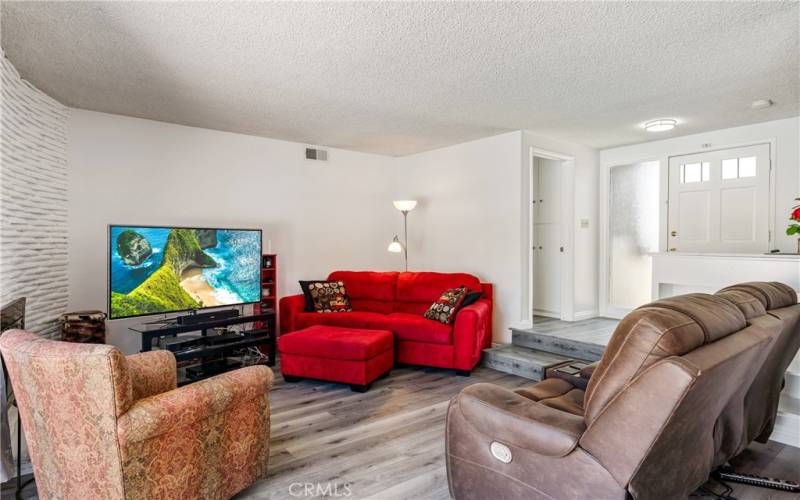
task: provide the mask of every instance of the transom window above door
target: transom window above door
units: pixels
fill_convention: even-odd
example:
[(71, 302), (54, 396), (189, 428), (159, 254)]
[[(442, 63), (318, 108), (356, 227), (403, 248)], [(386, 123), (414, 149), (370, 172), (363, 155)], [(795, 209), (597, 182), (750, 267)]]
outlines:
[(710, 180), (710, 162), (698, 162), (696, 163), (680, 164), (680, 183), (688, 183), (705, 182)]
[(722, 160), (722, 179), (726, 180), (730, 179), (750, 177), (755, 177), (757, 174), (757, 157), (753, 156), (749, 156), (747, 157), (726, 159)]

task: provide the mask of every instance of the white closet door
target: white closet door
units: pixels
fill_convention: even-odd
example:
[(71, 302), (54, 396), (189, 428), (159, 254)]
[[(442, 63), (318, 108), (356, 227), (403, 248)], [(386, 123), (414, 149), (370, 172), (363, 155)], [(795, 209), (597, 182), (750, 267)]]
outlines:
[(669, 208), (668, 241), (670, 251), (694, 252), (758, 253), (767, 251), (769, 246), (769, 199), (770, 155), (768, 143), (752, 146), (672, 157), (669, 164)]
[(534, 279), (533, 302), (534, 313), (542, 313), (559, 316), (561, 308), (561, 227), (560, 223), (562, 162), (537, 158), (535, 169), (535, 200), (533, 213), (534, 217)]

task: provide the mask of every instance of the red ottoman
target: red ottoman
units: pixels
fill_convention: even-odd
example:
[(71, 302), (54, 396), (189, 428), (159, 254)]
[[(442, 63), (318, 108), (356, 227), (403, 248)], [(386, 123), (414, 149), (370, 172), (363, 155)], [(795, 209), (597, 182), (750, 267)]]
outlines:
[(316, 325), (301, 330), (281, 335), (278, 339), (278, 349), (280, 353), (280, 366), (284, 379), (288, 382), (296, 381), (302, 378), (308, 378), (350, 384), (353, 391), (365, 392), (373, 381), (390, 371), (393, 365), (393, 334), (389, 331)]

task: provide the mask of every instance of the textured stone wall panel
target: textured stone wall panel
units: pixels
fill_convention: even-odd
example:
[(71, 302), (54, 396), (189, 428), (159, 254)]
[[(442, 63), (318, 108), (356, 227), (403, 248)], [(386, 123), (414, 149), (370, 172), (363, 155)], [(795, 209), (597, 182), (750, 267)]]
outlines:
[(27, 328), (43, 335), (55, 336), (59, 333), (58, 316), (66, 311), (68, 290), (67, 275), (67, 169), (66, 158), (68, 109), (20, 78), (16, 70), (0, 50), (2, 62), (2, 110), (0, 144), (0, 305), (20, 297), (28, 297)]

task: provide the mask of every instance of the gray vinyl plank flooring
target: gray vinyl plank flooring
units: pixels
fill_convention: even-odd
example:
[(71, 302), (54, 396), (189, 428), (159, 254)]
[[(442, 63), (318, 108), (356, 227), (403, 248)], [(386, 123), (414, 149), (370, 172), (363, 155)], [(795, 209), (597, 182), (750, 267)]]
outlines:
[[(306, 381), (290, 384), (283, 382), (277, 370), (275, 384), (270, 394), (272, 430), (270, 467), (266, 476), (238, 495), (236, 499), (340, 498), (382, 500), (445, 500), (449, 498), (445, 465), (444, 430), (447, 405), (451, 397), (470, 384), (488, 381), (511, 389), (530, 384), (529, 380), (480, 366), (471, 377), (457, 377), (452, 371), (429, 368), (397, 368), (388, 377), (377, 381), (366, 394), (352, 393), (347, 386), (322, 382)], [(733, 463), (744, 472), (798, 480), (797, 465), (800, 461), (800, 449), (769, 441), (765, 446), (755, 443)], [(790, 494), (736, 484), (732, 495), (740, 500), (756, 500), (796, 498)], [(2, 498), (13, 498), (13, 482), (2, 486)], [(35, 485), (30, 485), (21, 498), (37, 499)], [(322, 488), (305, 495), (301, 489), (306, 482)], [(719, 484), (709, 484), (712, 489), (720, 490)]]
[[(475, 370), (471, 377), (456, 376), (452, 370), (409, 367), (393, 369), (389, 377), (377, 381), (366, 394), (353, 393), (346, 386), (312, 381), (288, 384), (277, 375), (271, 401), (272, 436), (270, 468), (266, 477), (238, 495), (236, 499), (292, 499), (299, 482), (351, 492), (347, 499), (449, 499), (444, 454), (444, 432), (446, 411), (450, 399), (466, 386), (480, 382), (489, 382), (512, 388), (531, 384), (529, 380), (482, 367)], [(329, 496), (333, 496), (334, 489), (328, 489)]]

